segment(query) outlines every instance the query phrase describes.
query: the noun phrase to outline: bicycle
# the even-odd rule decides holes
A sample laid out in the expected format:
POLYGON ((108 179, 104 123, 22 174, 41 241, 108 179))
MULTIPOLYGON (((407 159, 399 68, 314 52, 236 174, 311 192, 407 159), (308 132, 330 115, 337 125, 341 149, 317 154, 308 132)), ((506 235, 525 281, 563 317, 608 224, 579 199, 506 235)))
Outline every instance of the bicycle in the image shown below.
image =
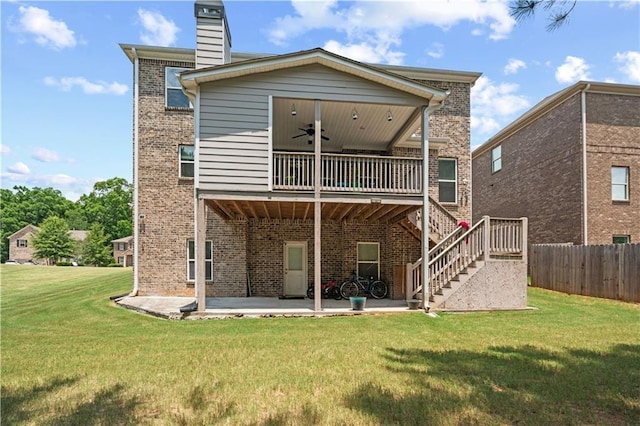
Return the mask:
MULTIPOLYGON (((342 299, 340 288, 334 280, 330 280, 327 282, 321 282, 321 295, 325 298, 333 298, 334 300, 338 300, 342 299)), ((307 297, 313 300, 314 296, 314 284, 310 283, 307 290, 307 297)))
POLYGON ((361 292, 365 294, 369 294, 376 299, 381 299, 387 296, 388 290, 386 283, 380 280, 374 280, 372 275, 367 278, 359 275, 353 270, 351 279, 343 282, 340 287, 340 292, 343 298, 347 299, 358 296, 361 292))

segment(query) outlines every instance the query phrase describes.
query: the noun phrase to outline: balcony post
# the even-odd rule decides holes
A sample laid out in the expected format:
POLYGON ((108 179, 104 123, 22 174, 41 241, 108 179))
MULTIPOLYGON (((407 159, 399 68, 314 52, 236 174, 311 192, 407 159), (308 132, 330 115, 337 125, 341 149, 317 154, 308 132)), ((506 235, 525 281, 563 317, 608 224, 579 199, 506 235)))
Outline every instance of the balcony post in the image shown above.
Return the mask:
POLYGON ((315 156, 314 167, 314 256, 314 310, 319 312, 322 308, 321 279, 321 202, 320 196, 321 182, 321 131, 322 127, 321 122, 321 104, 319 100, 315 100, 315 129, 317 129, 314 135, 314 152, 315 156))
POLYGON ((429 311, 429 300, 431 293, 429 271, 429 177, 429 150, 428 146, 429 124, 429 105, 422 108, 422 127, 421 131, 422 137, 421 145, 423 162, 422 172, 423 200, 422 204, 421 225, 422 232, 421 243, 422 264, 421 265, 422 287, 422 305, 427 312, 429 311))

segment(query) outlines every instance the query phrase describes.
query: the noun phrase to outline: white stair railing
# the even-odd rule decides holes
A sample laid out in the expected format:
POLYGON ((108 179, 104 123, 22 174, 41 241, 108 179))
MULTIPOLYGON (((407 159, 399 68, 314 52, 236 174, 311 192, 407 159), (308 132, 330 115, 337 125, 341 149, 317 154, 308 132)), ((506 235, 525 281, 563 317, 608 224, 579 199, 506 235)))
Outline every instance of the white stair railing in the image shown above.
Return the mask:
MULTIPOLYGON (((430 300, 475 261, 482 257, 486 261, 493 259, 521 259, 526 262, 527 238, 527 218, 513 219, 491 218, 486 216, 464 233, 456 230, 432 249, 429 253, 427 296, 430 300)), ((424 287, 422 277, 422 258, 415 263, 407 265, 407 298, 412 299, 422 292, 424 287)))
MULTIPOLYGON (((429 232, 436 234, 440 241, 457 229, 458 225, 457 218, 454 216, 438 202, 431 197, 429 197, 429 232)), ((421 209, 411 213, 408 217, 410 222, 419 229, 421 230, 421 217, 422 211, 421 209)))

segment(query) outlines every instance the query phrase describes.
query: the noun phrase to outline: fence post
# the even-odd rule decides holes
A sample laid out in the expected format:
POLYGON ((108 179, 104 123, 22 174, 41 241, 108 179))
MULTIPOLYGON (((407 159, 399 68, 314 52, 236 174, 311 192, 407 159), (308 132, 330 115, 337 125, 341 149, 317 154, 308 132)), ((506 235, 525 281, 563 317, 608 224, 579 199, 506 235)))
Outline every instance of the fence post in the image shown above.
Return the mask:
POLYGON ((405 269, 405 299, 409 301, 412 297, 413 287, 413 275, 412 266, 414 266, 410 263, 407 263, 405 269))
POLYGON ((490 237, 491 239, 490 230, 490 217, 488 216, 483 216, 484 224, 484 256, 485 262, 488 262, 490 258, 490 237))

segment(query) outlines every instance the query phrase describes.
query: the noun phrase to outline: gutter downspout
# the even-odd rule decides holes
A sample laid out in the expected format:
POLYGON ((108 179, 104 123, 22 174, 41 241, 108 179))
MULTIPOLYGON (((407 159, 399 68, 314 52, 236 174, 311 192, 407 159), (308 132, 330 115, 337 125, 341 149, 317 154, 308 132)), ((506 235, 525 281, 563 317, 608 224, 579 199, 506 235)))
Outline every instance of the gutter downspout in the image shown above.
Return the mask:
POLYGON ((422 177, 423 187, 423 193, 421 223, 422 234, 421 251, 422 262, 421 266, 422 286, 422 306, 428 314, 430 308, 429 302, 430 292, 430 281, 428 264, 429 264, 429 202, 429 146, 428 142, 429 138, 429 112, 440 109, 444 104, 444 98, 439 104, 423 106, 422 115, 422 143, 421 143, 423 163, 423 173, 422 177))
POLYGON ((129 296, 137 296, 139 289, 139 211, 138 192, 139 144, 139 79, 139 59, 135 47, 131 47, 134 58, 134 104, 133 109, 134 121, 133 156, 134 154, 133 175, 133 195, 134 213, 133 211, 134 243, 133 288, 129 296))
POLYGON ((583 210, 582 214, 583 218, 583 245, 588 245, 588 227, 587 182, 587 137, 586 132, 587 128, 586 123, 586 93, 589 89, 591 85, 589 82, 581 92, 581 104, 582 138, 582 167, 583 171, 582 182, 583 210))

